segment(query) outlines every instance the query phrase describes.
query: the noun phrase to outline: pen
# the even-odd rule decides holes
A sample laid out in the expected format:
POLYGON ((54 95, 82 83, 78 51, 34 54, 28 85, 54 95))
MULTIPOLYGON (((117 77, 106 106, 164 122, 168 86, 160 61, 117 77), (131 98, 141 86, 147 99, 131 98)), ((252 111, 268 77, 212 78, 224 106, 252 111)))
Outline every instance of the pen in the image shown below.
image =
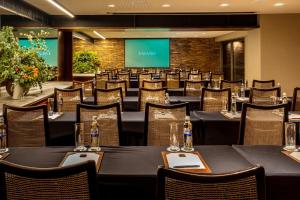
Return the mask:
POLYGON ((199 165, 180 165, 176 166, 173 166, 173 168, 197 168, 201 166, 199 165))

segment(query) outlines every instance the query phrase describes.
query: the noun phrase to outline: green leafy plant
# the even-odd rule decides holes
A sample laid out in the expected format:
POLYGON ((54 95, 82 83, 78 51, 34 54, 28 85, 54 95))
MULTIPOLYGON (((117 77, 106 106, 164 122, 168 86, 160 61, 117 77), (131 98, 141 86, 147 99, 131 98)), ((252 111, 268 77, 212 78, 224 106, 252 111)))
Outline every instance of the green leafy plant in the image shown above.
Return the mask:
POLYGON ((95 52, 76 52, 74 56, 73 63, 73 72, 78 73, 95 73, 100 64, 99 60, 95 52))

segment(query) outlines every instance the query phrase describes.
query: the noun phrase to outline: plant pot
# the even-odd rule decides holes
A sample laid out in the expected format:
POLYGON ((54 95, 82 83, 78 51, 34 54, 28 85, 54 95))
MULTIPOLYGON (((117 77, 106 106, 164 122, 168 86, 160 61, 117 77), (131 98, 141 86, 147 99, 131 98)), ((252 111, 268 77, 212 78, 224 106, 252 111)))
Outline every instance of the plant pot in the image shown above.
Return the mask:
POLYGON ((13 96, 12 94, 12 99, 21 99, 24 95, 24 88, 17 83, 14 84, 13 96))
MULTIPOLYGON (((7 80, 5 86, 6 86, 6 90, 9 95, 13 97, 15 85, 12 80, 7 80)), ((29 87, 27 88, 22 87, 23 89, 22 89, 23 91, 23 95, 21 96, 24 96, 28 93, 30 89, 29 87)), ((19 88, 18 89, 19 90, 15 92, 20 92, 19 88)), ((18 85, 17 83, 18 87, 21 87, 19 84, 18 85)))

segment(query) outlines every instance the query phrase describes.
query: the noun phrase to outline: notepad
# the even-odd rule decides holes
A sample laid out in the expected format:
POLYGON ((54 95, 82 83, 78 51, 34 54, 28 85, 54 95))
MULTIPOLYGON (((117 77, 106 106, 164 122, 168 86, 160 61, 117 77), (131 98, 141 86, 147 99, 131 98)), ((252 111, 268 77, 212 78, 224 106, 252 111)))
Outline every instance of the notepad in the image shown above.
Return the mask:
POLYGON ((197 154, 189 153, 170 153, 166 155, 167 161, 170 168, 185 169, 205 169, 203 162, 202 162, 197 154))
POLYGON ((238 113, 234 114, 230 112, 221 112, 221 114, 227 118, 232 119, 240 119, 241 117, 241 113, 238 113))
POLYGON ((292 120, 300 120, 300 114, 291 113, 293 114, 289 114, 289 119, 292 120))
POLYGON ((295 159, 297 159, 299 163, 300 159, 300 152, 291 152, 293 153, 288 154, 295 159))
POLYGON ((56 112, 54 113, 51 115, 50 116, 48 112, 48 118, 51 119, 55 119, 61 116, 62 116, 63 113, 60 113, 56 112))

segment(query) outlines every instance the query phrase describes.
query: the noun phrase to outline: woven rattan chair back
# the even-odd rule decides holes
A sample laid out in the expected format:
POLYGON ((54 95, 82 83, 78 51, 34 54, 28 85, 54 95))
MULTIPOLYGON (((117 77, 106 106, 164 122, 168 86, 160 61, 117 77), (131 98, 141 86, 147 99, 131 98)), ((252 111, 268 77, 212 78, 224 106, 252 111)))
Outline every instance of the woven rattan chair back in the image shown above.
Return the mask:
POLYGON ((167 199, 178 200, 184 199, 185 200, 193 200, 197 199, 210 200, 246 200, 244 199, 253 200, 265 200, 265 175, 263 167, 254 166, 256 167, 242 171, 226 174, 220 174, 216 175, 212 174, 194 174, 171 169, 159 168, 157 178, 157 200, 163 200, 167 199))
POLYGON ((284 145, 284 124, 287 120, 288 113, 287 104, 283 104, 272 106, 259 106, 251 104, 244 104, 243 107, 241 123, 240 132, 240 136, 239 143, 247 145, 284 145))
POLYGON ((231 89, 229 88, 218 90, 212 89, 202 88, 201 99, 200 106, 200 110, 210 112, 219 112, 225 110, 230 110, 231 104, 231 89))
POLYGON ((165 104, 165 102, 166 92, 164 88, 158 89, 152 89, 140 88, 139 91, 138 106, 138 110, 141 111, 145 111, 145 106, 147 102, 157 104, 165 104))
POLYGON ((160 80, 165 81, 166 81, 167 71, 164 70, 160 72, 160 80))
POLYGON ((193 73, 195 74, 190 73, 188 76, 188 80, 195 81, 201 81, 202 79, 202 73, 195 73, 197 74, 193 73))
POLYGON ((267 89, 275 87, 275 80, 253 80, 252 85, 253 88, 266 89, 267 89))
POLYGON ((240 89, 241 89, 243 81, 242 80, 236 81, 231 81, 221 80, 221 89, 230 88, 231 88, 231 92, 236 93, 236 94, 239 93, 240 89))
POLYGON ((300 111, 300 87, 298 87, 294 88, 292 103, 292 111, 300 111))
POLYGON ((99 74, 96 74, 95 76, 96 84, 96 88, 99 89, 105 89, 106 85, 106 83, 109 79, 109 74, 107 73, 103 73, 99 74))
MULTIPOLYGON (((150 103, 146 103, 145 122, 146 122, 145 129, 145 139, 146 137, 145 145, 158 146, 167 145, 171 144, 170 143, 169 124, 174 122, 178 124, 178 133, 183 133, 183 125, 185 120, 185 116, 190 113, 188 113, 188 104, 186 103, 181 104, 165 105, 158 105, 150 103)), ((179 143, 182 145, 183 139, 179 134, 179 143)))
POLYGON ((24 107, 16 107, 5 105, 3 107, 3 112, 5 123, 7 126, 7 145, 10 147, 40 147, 49 145, 49 132, 48 117, 47 106, 45 105, 40 106, 24 107))
POLYGON ((143 82, 143 88, 150 89, 159 89, 163 88, 163 81, 157 80, 153 80, 149 81, 145 80, 143 82))
POLYGON ((121 111, 123 111, 124 105, 123 106, 123 101, 122 88, 118 87, 120 88, 110 89, 102 90, 104 89, 95 89, 95 100, 94 104, 97 105, 102 105, 100 106, 108 105, 114 103, 119 103, 121 108, 121 111))
POLYGON ((139 88, 143 87, 143 81, 145 80, 150 81, 151 79, 151 74, 147 73, 142 73, 144 74, 139 74, 138 76, 139 84, 139 88))
POLYGON ((186 71, 184 70, 179 72, 180 74, 180 80, 188 80, 188 75, 190 74, 186 71))
POLYGON ((90 137, 90 129, 92 122, 93 116, 97 116, 97 120, 99 125, 100 139, 100 145, 109 146, 120 146, 121 137, 121 119, 120 104, 116 103, 103 106, 90 105, 82 104, 78 104, 77 113, 77 123, 81 122, 85 124, 83 128, 84 132, 84 140, 86 145, 89 145, 91 140, 90 137))
POLYGON ((178 73, 167 73, 166 77, 167 83, 167 88, 170 89, 179 88, 180 86, 180 74, 178 73))
POLYGON ((279 102, 275 99, 278 97, 280 97, 280 87, 275 87, 273 88, 265 89, 251 88, 250 91, 250 100, 249 98, 250 103, 257 105, 275 105, 279 102))
POLYGON ((93 80, 89 80, 91 81, 73 81, 73 86, 74 90, 76 88, 82 88, 83 92, 83 96, 88 97, 92 97, 93 95, 94 85, 93 80))
POLYGON ((58 107, 60 102, 63 102, 61 109, 62 112, 75 112, 77 104, 82 102, 83 101, 83 97, 82 88, 70 89, 61 89, 55 88, 54 91, 54 107, 55 111, 58 111, 58 107))
POLYGON ((122 93, 123 97, 127 96, 127 84, 126 80, 118 80, 114 81, 107 81, 106 85, 106 89, 113 89, 120 88, 122 89, 122 93))
POLYGON ((0 199, 5 200, 12 200, 23 199, 38 200, 61 199, 69 200, 73 199, 90 200, 95 200, 98 198, 97 193, 97 185, 95 164, 94 161, 88 161, 75 165, 63 167, 47 168, 37 168, 21 166, 5 161, 0 161, 0 199))
POLYGON ((224 74, 222 73, 211 73, 211 80, 223 80, 224 78, 224 74))
POLYGON ((128 72, 121 72, 123 73, 118 73, 117 78, 119 80, 125 80, 126 82, 127 87, 129 88, 130 86, 130 73, 128 72))
POLYGON ((200 98, 202 89, 203 88, 205 87, 205 82, 203 81, 185 81, 184 91, 184 95, 187 96, 199 96, 200 98))

